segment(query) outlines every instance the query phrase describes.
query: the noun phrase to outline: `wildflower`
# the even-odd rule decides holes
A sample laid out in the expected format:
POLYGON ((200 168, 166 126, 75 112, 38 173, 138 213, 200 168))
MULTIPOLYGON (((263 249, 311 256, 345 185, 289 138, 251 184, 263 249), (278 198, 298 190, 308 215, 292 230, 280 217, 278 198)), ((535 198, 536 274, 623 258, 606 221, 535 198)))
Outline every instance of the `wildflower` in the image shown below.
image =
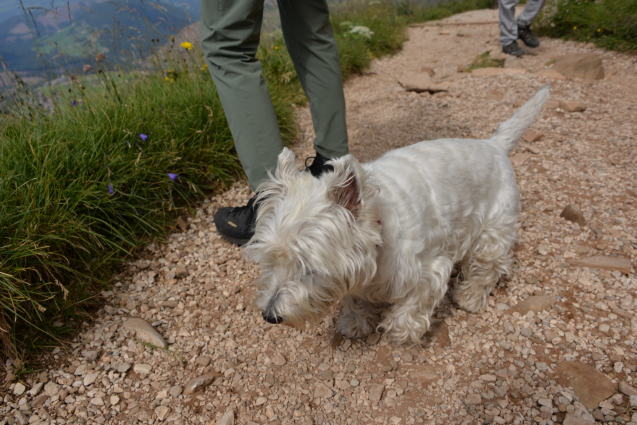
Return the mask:
POLYGON ((148 137, 148 135, 143 133, 141 133, 140 132, 139 137, 142 141, 147 141, 148 137))
POLYGON ((167 173, 167 175, 171 181, 176 181, 178 179, 179 175, 180 174, 174 173, 167 173))
POLYGON ((108 184, 107 187, 108 193, 109 195, 113 195, 115 191, 114 192, 114 188, 112 184, 108 184))
POLYGON ((185 41, 181 43, 180 42, 180 47, 184 48, 186 50, 192 50, 193 48, 193 44, 191 42, 185 41))
POLYGON ((99 63, 100 62, 104 61, 106 58, 106 57, 105 53, 98 53, 95 58, 95 61, 99 63))
POLYGON ((74 107, 77 106, 78 103, 77 100, 72 100, 71 105, 72 106, 74 107))
POLYGON ((91 65, 90 64, 87 64, 83 65, 83 72, 85 73, 89 72, 93 69, 91 65))
POLYGON ((372 38, 374 34, 374 32, 367 27, 365 26, 356 25, 358 26, 353 26, 347 33, 353 36, 357 36, 368 40, 372 38))
POLYGON ((201 66, 200 69, 202 72, 206 72, 207 71, 207 67, 205 64, 201 66))

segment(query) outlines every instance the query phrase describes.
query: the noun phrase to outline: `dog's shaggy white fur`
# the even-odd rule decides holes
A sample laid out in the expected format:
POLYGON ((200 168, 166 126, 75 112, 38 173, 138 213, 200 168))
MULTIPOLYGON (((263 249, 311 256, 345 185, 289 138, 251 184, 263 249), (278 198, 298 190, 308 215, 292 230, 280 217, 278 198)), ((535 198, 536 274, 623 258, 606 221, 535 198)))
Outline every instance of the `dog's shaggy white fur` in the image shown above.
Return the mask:
POLYGON ((486 306, 488 296, 500 278, 510 270, 512 262, 511 250, 516 238, 519 199, 514 174, 507 154, 539 113, 550 92, 545 86, 489 139, 443 139, 423 142, 388 152, 376 161, 361 164, 350 155, 331 161, 334 170, 315 178, 309 173, 296 170, 294 154, 286 148, 280 153, 276 173, 259 190, 260 204, 255 234, 247 247, 247 254, 261 266, 260 291, 257 303, 267 321, 295 324, 322 313, 335 301, 342 300, 342 309, 336 329, 347 337, 363 337, 378 327, 396 341, 418 343, 429 328, 433 311, 445 295, 454 265, 459 265, 460 274, 451 296, 460 307, 475 313, 486 306))

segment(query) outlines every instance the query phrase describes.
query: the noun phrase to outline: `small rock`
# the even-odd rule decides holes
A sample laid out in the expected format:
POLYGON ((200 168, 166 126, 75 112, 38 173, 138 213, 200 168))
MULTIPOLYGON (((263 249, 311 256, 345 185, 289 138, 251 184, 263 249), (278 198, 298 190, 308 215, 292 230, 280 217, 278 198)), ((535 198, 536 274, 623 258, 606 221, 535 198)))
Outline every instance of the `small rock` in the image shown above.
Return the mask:
POLYGON ((595 418, 591 414, 587 412, 582 409, 575 411, 566 413, 563 421, 563 425, 593 425, 596 423, 595 418))
POLYGON ((175 271, 175 278, 176 278, 180 279, 185 277, 188 275, 188 271, 187 270, 183 265, 180 264, 176 266, 175 271))
POLYGON ((179 385, 175 385, 171 387, 170 388, 168 392, 172 397, 176 397, 180 395, 182 392, 182 387, 179 385))
POLYGON ((350 380, 350 385, 353 387, 357 387, 359 385, 359 381, 357 379, 354 379, 350 380))
POLYGON ((98 396, 91 399, 90 402, 92 405, 99 406, 103 406, 104 404, 104 402, 102 398, 98 396))
POLYGON ((144 320, 140 318, 130 318, 123 323, 124 327, 131 330, 135 332, 138 338, 143 341, 161 348, 166 348, 167 344, 162 337, 149 323, 144 320))
POLYGON ((632 271, 632 264, 628 258, 616 256, 593 256, 589 257, 576 259, 569 259, 568 261, 571 266, 592 268, 619 271, 626 274, 630 274, 632 271))
POLYGON ((196 359, 195 363, 199 366, 203 367, 207 367, 210 363, 211 362, 211 358, 208 356, 201 356, 196 359))
POLYGON ((479 377, 480 380, 487 382, 495 382, 497 379, 498 378, 494 375, 490 374, 484 374, 479 377))
POLYGON ((17 396, 21 396, 26 390, 26 389, 25 385, 19 382, 15 384, 13 390, 13 394, 17 396))
POLYGON ((211 384, 214 380, 220 374, 216 373, 210 373, 206 374, 190 379, 185 385, 183 390, 184 394, 191 394, 200 390, 211 384))
POLYGON ((120 373, 126 373, 131 367, 132 366, 128 363, 119 363, 115 368, 116 371, 120 373))
POLYGON ((95 382, 98 376, 98 373, 90 373, 85 376, 83 380, 83 385, 86 386, 84 387, 89 386, 95 382))
POLYGON ((315 387, 314 390, 314 397, 317 398, 327 398, 332 397, 333 393, 332 389, 330 388, 325 384, 321 382, 318 382, 315 387))
POLYGON ((59 390, 59 385, 52 381, 49 381, 44 387, 44 391, 46 395, 52 397, 57 395, 59 390))
POLYGON ((232 409, 230 409, 225 412, 223 416, 218 420, 216 425, 233 425, 234 423, 234 413, 232 409))
POLYGON ((469 393, 465 399, 465 401, 466 403, 472 405, 477 405, 481 403, 482 403, 482 399, 480 395, 481 394, 472 393, 470 395, 469 393))
POLYGON ((551 295, 539 295, 537 296, 531 296, 522 301, 514 306, 507 311, 510 313, 517 312, 524 316, 531 311, 536 312, 548 309, 550 307, 556 302, 556 297, 551 295))
POLYGON ((112 406, 114 406, 118 404, 120 400, 119 396, 115 395, 111 395, 109 401, 112 406))
POLYGON ((98 355, 98 351, 92 350, 85 350, 81 352, 81 353, 83 357, 90 361, 94 361, 96 360, 98 355))
POLYGON ((265 404, 267 401, 268 400, 264 397, 258 397, 255 401, 255 405, 258 406, 265 404))
POLYGON ((152 369, 150 365, 146 364, 135 364, 133 368, 134 372, 139 374, 146 375, 150 373, 152 369))
POLYGON ((577 361, 564 361, 557 366, 558 381, 561 385, 571 387, 587 409, 592 409, 598 406, 600 402, 610 397, 616 392, 617 386, 605 375, 593 367, 577 361))
POLYGON ((166 418, 170 411, 170 409, 166 406, 158 406, 155 410, 155 414, 158 420, 162 421, 166 418))
POLYGON ((413 73, 401 77, 398 82, 407 91, 412 91, 418 93, 422 93, 427 92, 431 94, 448 91, 449 87, 447 83, 441 82, 437 83, 432 80, 430 75, 425 73, 413 73))
POLYGON ((277 353, 272 356, 272 363, 276 366, 281 366, 285 365, 287 361, 286 360, 284 356, 279 353, 277 353))
POLYGON ((601 324, 598 329, 602 332, 604 333, 608 333, 610 329, 610 326, 607 324, 601 324))
POLYGON ((35 398, 34 399, 31 404, 33 408, 37 409, 43 406, 49 398, 46 394, 41 394, 41 395, 35 398))
POLYGON ((377 402, 379 402, 381 399, 385 388, 383 384, 374 384, 372 385, 371 385, 368 391, 370 401, 377 402))
POLYGON ((531 130, 527 130, 523 136, 523 139, 527 142, 532 143, 538 141, 543 137, 543 133, 537 131, 531 130))
POLYGON ((629 401, 631 408, 637 408, 637 395, 630 395, 629 400, 629 401))
POLYGON ((582 112, 586 110, 586 106, 584 103, 577 101, 560 101, 559 103, 559 107, 565 111, 570 112, 582 112))
POLYGON ((620 381, 619 383, 619 387, 618 387, 620 392, 628 396, 637 396, 637 389, 636 389, 628 384, 628 383, 624 381, 620 381))
POLYGON ((571 205, 567 205, 563 210, 559 216, 569 221, 577 223, 581 226, 585 225, 586 221, 583 215, 571 205))
POLYGON ((33 396, 37 395, 43 387, 45 385, 41 382, 37 382, 28 392, 29 394, 33 396))

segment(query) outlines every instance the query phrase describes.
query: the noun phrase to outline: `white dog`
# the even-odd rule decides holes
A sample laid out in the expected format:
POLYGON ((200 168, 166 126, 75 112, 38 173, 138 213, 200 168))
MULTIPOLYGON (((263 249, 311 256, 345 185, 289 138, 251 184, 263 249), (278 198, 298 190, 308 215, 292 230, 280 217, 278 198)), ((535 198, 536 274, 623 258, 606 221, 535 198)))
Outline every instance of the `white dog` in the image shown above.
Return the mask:
POLYGON ((333 170, 317 178, 296 169, 294 153, 285 148, 279 156, 276 173, 258 189, 260 203, 254 236, 247 246, 248 256, 259 263, 262 272, 258 304, 267 322, 296 324, 323 312, 336 301, 342 300, 342 310, 336 326, 338 331, 349 337, 362 337, 379 328, 399 343, 407 342, 418 343, 429 328, 433 311, 445 295, 454 265, 459 265, 460 275, 453 289, 453 298, 460 307, 475 313, 485 307, 489 295, 501 276, 509 272, 512 262, 511 250, 516 238, 519 199, 514 174, 507 154, 539 113, 550 93, 545 86, 488 140, 464 139, 444 139, 422 142, 388 152, 374 162, 360 164, 351 154, 332 161, 333 170))

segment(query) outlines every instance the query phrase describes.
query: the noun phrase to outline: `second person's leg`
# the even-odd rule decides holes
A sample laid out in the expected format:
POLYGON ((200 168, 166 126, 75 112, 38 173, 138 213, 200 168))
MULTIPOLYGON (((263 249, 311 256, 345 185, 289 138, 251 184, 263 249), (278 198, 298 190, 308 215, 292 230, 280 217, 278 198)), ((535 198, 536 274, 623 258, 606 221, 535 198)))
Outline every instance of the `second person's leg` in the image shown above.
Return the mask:
POLYGON ((309 100, 316 137, 315 144, 316 151, 325 158, 336 158, 348 154, 348 140, 347 136, 345 103, 337 48, 332 29, 326 0, 278 0, 282 28, 286 43, 301 83, 309 100))

